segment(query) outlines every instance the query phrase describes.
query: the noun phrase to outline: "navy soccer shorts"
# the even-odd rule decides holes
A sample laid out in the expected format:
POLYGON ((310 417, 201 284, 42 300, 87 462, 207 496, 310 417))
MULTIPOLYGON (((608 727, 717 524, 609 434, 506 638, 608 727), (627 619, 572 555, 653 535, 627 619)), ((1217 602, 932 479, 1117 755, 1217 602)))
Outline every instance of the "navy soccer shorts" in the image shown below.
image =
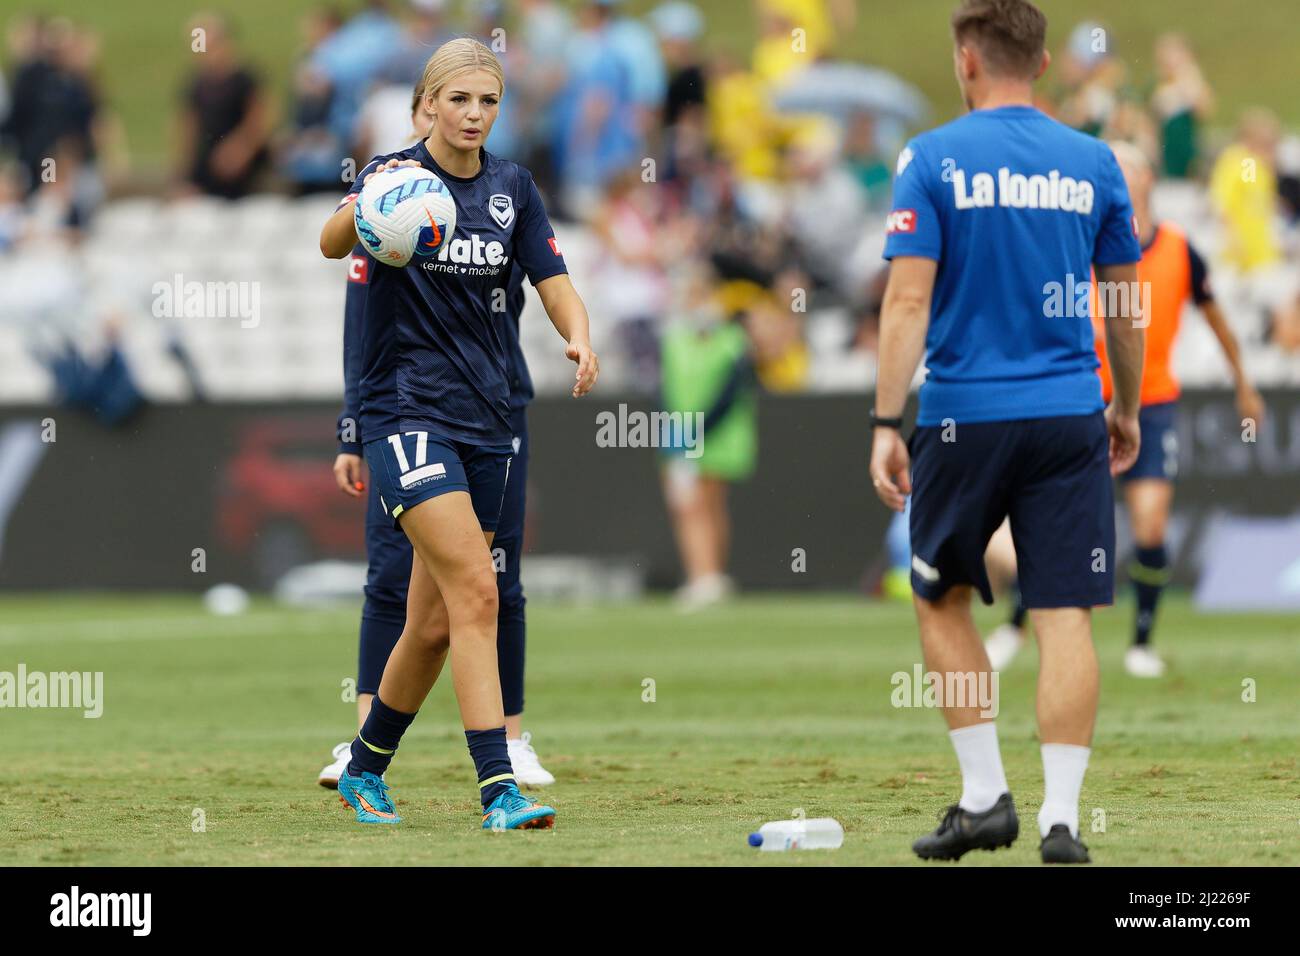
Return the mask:
POLYGON ((913 592, 926 600, 936 600, 955 584, 977 587, 985 604, 994 602, 984 563, 985 548, 994 532, 1008 515, 1017 556, 1019 586, 1025 605, 1030 608, 1087 607, 1112 603, 1115 530, 1113 487, 1109 474, 1107 430, 1102 412, 1092 414, 1013 421, 918 427, 909 441, 912 469, 910 525, 913 592))
POLYGON ((431 498, 453 491, 468 492, 482 530, 496 532, 512 454, 511 446, 476 446, 446 438, 428 431, 411 431, 371 441, 364 445, 365 456, 384 511, 396 524, 405 511, 431 498))
POLYGON ((1130 469, 1119 476, 1121 482, 1139 479, 1175 481, 1178 471, 1177 401, 1144 406, 1140 409, 1139 420, 1141 439, 1138 458, 1130 469))

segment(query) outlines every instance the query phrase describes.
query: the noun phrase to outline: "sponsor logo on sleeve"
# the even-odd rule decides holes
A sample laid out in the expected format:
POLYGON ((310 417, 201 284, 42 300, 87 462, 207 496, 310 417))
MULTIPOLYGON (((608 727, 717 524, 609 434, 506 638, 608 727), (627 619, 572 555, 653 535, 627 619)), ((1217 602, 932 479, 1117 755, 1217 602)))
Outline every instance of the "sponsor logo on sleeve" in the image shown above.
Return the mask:
POLYGON ((914 233, 916 229, 916 211, 911 209, 899 209, 891 212, 887 219, 887 234, 907 234, 914 233))

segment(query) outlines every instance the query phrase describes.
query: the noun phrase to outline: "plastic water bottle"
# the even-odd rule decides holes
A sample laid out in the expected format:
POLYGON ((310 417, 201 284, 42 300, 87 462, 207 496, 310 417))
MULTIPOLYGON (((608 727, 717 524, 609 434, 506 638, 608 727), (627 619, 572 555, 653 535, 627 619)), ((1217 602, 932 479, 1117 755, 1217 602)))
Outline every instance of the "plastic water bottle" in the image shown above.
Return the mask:
POLYGON ((832 818, 797 819, 765 823, 758 832, 749 834, 748 841, 750 846, 760 848, 764 851, 831 849, 839 848, 843 841, 843 830, 840 824, 832 818))

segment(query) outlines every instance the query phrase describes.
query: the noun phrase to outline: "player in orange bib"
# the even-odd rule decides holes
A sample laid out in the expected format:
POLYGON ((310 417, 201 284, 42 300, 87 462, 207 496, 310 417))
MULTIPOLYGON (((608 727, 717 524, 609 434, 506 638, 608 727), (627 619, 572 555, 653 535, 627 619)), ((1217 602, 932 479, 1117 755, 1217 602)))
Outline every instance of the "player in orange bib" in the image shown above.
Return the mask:
MULTIPOLYGON (((1263 401, 1243 371, 1238 344, 1212 294, 1204 261, 1177 226, 1152 219, 1150 204, 1154 175, 1146 154, 1130 143, 1113 143, 1113 147, 1131 194, 1143 256, 1138 267, 1138 279, 1151 300, 1144 305, 1148 321, 1140 403, 1141 450, 1134 466, 1119 477, 1137 551, 1129 572, 1136 591, 1137 611, 1133 643, 1125 657, 1125 669, 1135 677, 1159 677, 1165 666, 1150 644, 1158 598, 1169 575, 1165 536, 1178 468, 1177 403, 1181 389, 1170 365, 1182 313, 1189 299, 1196 305, 1218 340, 1235 382, 1237 408, 1242 417, 1259 423, 1264 411, 1263 401)), ((1104 399, 1110 400, 1111 384, 1100 327, 1096 337, 1104 399)))
MULTIPOLYGON (((1139 148, 1127 142, 1111 143, 1129 189, 1142 253, 1137 277, 1150 301, 1143 304, 1148 321, 1140 400, 1141 450, 1132 468, 1118 476, 1135 543, 1135 559, 1128 570, 1136 591, 1137 609, 1133 643, 1125 655, 1125 671, 1136 677, 1160 677, 1166 666, 1150 644, 1157 603, 1170 572, 1165 537, 1178 467, 1177 411, 1180 386, 1171 368, 1171 358, 1185 304, 1190 300, 1196 305, 1220 343, 1236 384, 1236 404, 1242 417, 1261 422, 1264 402, 1243 371, 1237 341, 1212 294, 1204 261, 1177 225, 1152 219, 1150 200, 1154 177, 1150 162, 1139 148)), ((994 669, 1007 666, 1023 643, 1023 608, 1018 605, 1011 621, 992 632, 985 645, 994 669)), ((1112 386, 1094 285, 1092 311, 1104 401, 1111 401, 1112 386)), ((997 548, 999 537, 995 535, 986 561, 1013 576, 1015 572, 1014 554, 1008 547, 997 548)))

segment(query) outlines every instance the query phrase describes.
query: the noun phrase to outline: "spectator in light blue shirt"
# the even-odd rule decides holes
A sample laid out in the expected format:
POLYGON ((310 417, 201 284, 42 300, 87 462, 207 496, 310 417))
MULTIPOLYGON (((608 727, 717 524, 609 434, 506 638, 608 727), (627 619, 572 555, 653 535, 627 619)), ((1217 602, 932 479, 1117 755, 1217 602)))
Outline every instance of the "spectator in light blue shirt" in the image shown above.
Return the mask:
POLYGON ((404 40, 400 25, 389 13, 383 0, 370 0, 369 5, 326 39, 315 51, 311 64, 328 78, 335 92, 330 112, 329 124, 332 132, 343 143, 351 144, 356 119, 372 82, 386 66, 396 49, 400 48, 404 40))
POLYGON ((562 186, 564 201, 570 212, 580 216, 591 209, 605 185, 615 173, 640 159, 643 148, 636 117, 637 104, 633 96, 632 70, 611 37, 611 3, 594 0, 582 6, 578 20, 582 30, 569 44, 570 81, 558 98, 554 144, 556 166, 562 186))

